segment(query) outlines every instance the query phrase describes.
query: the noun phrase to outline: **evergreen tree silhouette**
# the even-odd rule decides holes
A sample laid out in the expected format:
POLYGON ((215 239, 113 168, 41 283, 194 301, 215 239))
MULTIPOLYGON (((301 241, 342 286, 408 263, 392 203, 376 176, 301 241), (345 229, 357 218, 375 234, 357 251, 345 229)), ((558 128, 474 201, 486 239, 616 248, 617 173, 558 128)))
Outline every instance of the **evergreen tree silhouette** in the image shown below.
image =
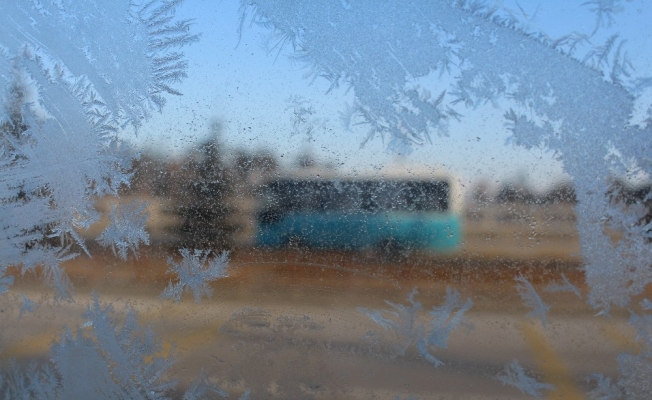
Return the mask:
POLYGON ((186 170, 191 172, 189 181, 182 186, 182 191, 179 195, 178 212, 184 219, 178 230, 182 247, 201 249, 228 249, 232 247, 232 234, 236 228, 228 218, 232 210, 227 201, 232 192, 232 181, 228 167, 225 163, 218 138, 222 127, 220 123, 214 123, 211 128, 212 138, 199 145, 196 152, 190 156, 184 166, 186 170))

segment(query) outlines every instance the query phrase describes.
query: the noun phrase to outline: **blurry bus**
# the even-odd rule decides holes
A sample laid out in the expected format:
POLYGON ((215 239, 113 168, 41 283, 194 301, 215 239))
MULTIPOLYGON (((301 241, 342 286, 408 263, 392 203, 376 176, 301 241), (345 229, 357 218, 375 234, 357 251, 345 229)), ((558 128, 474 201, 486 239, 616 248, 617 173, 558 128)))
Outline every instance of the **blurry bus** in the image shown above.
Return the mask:
POLYGON ((368 178, 354 179, 320 178, 313 176, 280 178, 265 183, 258 190, 259 206, 257 217, 256 245, 277 248, 288 246, 298 246, 311 248, 351 250, 378 249, 389 254, 396 254, 404 250, 428 250, 438 252, 455 250, 461 242, 461 214, 454 185, 447 179, 428 179, 411 176, 406 178, 368 178))

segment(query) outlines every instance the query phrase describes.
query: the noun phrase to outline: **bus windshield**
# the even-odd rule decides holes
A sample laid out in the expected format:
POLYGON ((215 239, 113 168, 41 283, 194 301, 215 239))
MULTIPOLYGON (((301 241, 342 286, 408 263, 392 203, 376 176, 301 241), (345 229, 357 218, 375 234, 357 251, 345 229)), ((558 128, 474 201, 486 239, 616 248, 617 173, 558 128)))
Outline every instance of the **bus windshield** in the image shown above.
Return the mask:
POLYGON ((299 180, 285 179, 271 182, 262 190, 266 209, 273 209, 280 213, 295 212, 377 212, 381 211, 390 212, 446 212, 449 207, 449 184, 445 181, 428 181, 404 180, 400 181, 382 180, 360 180, 356 181, 338 180, 299 180))

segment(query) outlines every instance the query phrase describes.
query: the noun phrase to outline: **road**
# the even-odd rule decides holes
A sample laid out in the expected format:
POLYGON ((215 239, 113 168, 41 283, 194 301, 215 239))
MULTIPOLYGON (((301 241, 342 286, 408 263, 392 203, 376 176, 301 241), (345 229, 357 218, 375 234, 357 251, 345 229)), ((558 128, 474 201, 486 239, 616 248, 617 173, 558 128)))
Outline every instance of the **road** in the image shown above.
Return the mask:
POLYGON ((25 360, 42 358, 66 326, 74 329, 84 323, 82 315, 91 298, 90 290, 96 290, 104 304, 111 303, 118 312, 128 306, 137 311, 140 324, 151 325, 168 350, 174 347, 177 360, 170 371, 185 387, 202 371, 234 396, 251 388, 252 398, 365 399, 403 399, 411 395, 421 399, 516 399, 529 397, 495 379, 514 358, 538 379, 555 385, 555 390, 546 394, 551 398, 581 398, 588 388, 586 377, 598 371, 609 376, 617 375, 616 355, 623 351, 635 351, 634 334, 627 326, 627 315, 614 313, 611 318, 594 318, 594 311, 572 293, 547 293, 543 288, 564 273, 577 284, 582 280, 576 266, 518 260, 509 262, 453 259, 405 260, 400 264, 370 262, 361 255, 316 254, 299 252, 232 256, 228 277, 214 283, 212 297, 197 304, 187 295, 179 304, 158 298, 166 283, 164 257, 143 256, 131 265, 109 261, 111 257, 77 260, 68 266, 77 287, 74 303, 55 303, 48 292, 30 279, 19 281, 11 292, 0 297, 1 317, 0 346, 3 365, 10 359, 25 360), (414 324, 427 326, 427 311, 443 302, 447 288, 458 289, 463 299, 470 298, 475 305, 466 313, 464 323, 452 332, 447 348, 430 350, 444 364, 437 367, 423 358, 407 336, 393 336, 361 311, 391 309, 386 301, 409 306, 408 294, 416 288, 415 300, 423 305, 414 324), (514 275, 528 275, 542 298, 550 307, 547 328, 536 318, 527 317, 528 311, 515 290, 514 275), (21 294, 41 304, 37 310, 20 316, 21 294))

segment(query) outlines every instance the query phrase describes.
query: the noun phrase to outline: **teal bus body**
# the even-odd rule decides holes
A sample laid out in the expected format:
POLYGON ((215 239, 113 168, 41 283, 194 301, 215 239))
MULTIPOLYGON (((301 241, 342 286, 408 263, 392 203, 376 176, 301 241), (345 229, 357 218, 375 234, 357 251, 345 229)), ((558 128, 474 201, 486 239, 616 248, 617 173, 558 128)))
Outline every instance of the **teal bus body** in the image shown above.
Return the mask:
POLYGON ((258 223, 255 245, 276 248, 292 245, 321 249, 357 250, 389 246, 393 248, 445 252, 455 250, 461 242, 461 220, 458 214, 450 211, 450 187, 446 181, 360 181, 294 180, 286 179, 270 183, 261 189, 261 210, 258 214, 258 223))
POLYGON ((330 212, 332 213, 290 213, 276 222, 259 227, 256 241, 258 245, 272 247, 283 247, 293 242, 313 248, 334 249, 349 249, 354 250, 375 247, 390 242, 402 248, 430 250, 439 252, 454 250, 461 242, 461 230, 459 216, 450 214, 408 213, 385 213, 371 214, 359 213, 355 214, 330 212))

